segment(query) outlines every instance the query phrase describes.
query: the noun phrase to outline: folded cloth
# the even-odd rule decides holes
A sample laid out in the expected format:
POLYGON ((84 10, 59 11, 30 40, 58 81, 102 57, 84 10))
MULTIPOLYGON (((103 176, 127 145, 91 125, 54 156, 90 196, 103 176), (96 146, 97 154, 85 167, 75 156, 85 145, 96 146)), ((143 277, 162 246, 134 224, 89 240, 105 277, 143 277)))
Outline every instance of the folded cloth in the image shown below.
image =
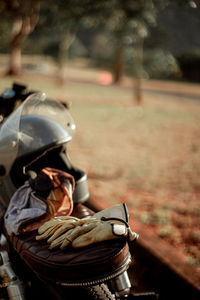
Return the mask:
POLYGON ((70 174, 56 169, 48 168, 44 168, 39 173, 35 179, 31 179, 25 182, 26 183, 16 191, 12 197, 4 217, 4 223, 8 234, 13 233, 17 235, 18 234, 35 230, 39 228, 46 221, 56 216, 67 216, 71 214, 73 207, 72 194, 74 190, 74 178, 70 174))
POLYGON ((28 181, 26 181, 24 185, 19 188, 14 194, 11 199, 8 207, 6 212, 4 216, 4 223, 7 231, 9 235, 12 233, 17 234, 21 233, 20 227, 25 221, 30 220, 41 217, 45 215, 47 210, 47 203, 37 197, 31 187, 28 181))
POLYGON ((92 217, 88 217, 81 219, 75 218, 70 216, 66 217, 56 217, 47 222, 44 223, 38 230, 39 235, 35 237, 38 240, 48 239, 46 242, 50 244, 49 248, 52 249, 59 247, 63 250, 70 244, 75 248, 85 247, 91 244, 103 241, 108 240, 125 237, 131 242, 139 236, 131 230, 128 224, 128 215, 127 210, 125 204, 122 205, 118 205, 111 207, 93 215, 92 217))

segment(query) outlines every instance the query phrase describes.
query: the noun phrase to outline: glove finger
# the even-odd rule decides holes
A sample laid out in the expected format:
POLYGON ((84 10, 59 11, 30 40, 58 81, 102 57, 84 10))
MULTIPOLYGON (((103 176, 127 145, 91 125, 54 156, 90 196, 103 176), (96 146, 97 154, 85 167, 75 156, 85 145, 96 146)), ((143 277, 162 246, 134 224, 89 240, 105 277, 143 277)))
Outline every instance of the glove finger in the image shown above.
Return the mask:
MULTIPOLYGON (((50 247, 49 245, 49 249, 51 249, 51 250, 56 248, 61 245, 66 238, 66 234, 64 234, 58 237, 58 238, 51 242, 50 247)), ((73 230, 75 229, 70 229, 68 233, 73 230)))
POLYGON ((70 219, 66 221, 63 225, 59 227, 59 229, 55 231, 51 237, 49 238, 48 243, 50 243, 58 237, 70 229, 86 224, 97 222, 99 222, 99 220, 93 218, 89 218, 79 219, 76 218, 74 221, 74 219, 70 219))
POLYGON ((65 233, 69 230, 75 227, 75 221, 71 220, 73 221, 67 222, 65 223, 60 226, 53 234, 48 240, 48 243, 50 243, 54 240, 56 239, 64 233, 65 233))
POLYGON ((55 226, 51 228, 51 227, 47 229, 44 233, 41 234, 36 236, 36 240, 40 240, 45 239, 52 235, 61 225, 62 227, 62 224, 59 224, 55 225, 55 226))
POLYGON ((66 235, 66 236, 62 244, 61 245, 61 250, 62 250, 68 246, 71 242, 79 236, 90 231, 95 227, 96 227, 96 223, 92 223, 88 224, 84 224, 86 225, 76 227, 76 228, 66 235))
POLYGON ((53 220, 48 221, 41 225, 38 229, 38 233, 41 234, 42 234, 51 228, 52 228, 57 224, 60 222, 57 220, 51 219, 53 220))
POLYGON ((71 217, 69 216, 61 216, 59 217, 55 217, 50 220, 46 222, 42 225, 39 227, 38 232, 40 234, 44 233, 45 231, 51 227, 60 223, 66 223, 64 222, 70 218, 70 219, 78 219, 73 217, 69 218, 71 217))

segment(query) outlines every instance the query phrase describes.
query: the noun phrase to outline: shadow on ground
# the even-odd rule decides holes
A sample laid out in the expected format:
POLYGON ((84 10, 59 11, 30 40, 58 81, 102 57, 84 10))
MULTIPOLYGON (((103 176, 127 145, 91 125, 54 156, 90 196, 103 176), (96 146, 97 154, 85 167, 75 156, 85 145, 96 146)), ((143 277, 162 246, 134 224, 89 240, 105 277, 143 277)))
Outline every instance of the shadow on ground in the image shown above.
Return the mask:
POLYGON ((162 262, 150 252, 138 243, 136 242, 132 251, 132 255, 134 259, 133 263, 129 269, 129 275, 132 283, 134 287, 134 292, 154 292, 159 295, 159 300, 180 299, 182 298, 195 300, 200 299, 200 293, 197 289, 187 282, 180 276, 176 273, 167 265, 162 262))

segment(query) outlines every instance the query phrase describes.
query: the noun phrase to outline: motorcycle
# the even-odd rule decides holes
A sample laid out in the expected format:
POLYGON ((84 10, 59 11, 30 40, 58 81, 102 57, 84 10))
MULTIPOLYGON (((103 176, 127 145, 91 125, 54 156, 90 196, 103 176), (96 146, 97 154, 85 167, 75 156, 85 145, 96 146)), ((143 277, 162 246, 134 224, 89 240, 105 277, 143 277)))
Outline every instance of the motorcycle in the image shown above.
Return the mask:
POLYGON ((134 292, 127 272, 132 260, 130 249, 139 236, 132 231, 128 223, 128 212, 125 204, 115 206, 99 212, 94 211, 91 207, 86 173, 74 166, 70 160, 67 149, 75 131, 75 125, 67 106, 53 99, 47 98, 43 92, 27 91, 27 87, 19 84, 13 84, 12 89, 5 90, 0 97, 0 107, 1 111, 0 126, 0 208, 1 226, 0 249, 0 299, 31 299, 47 297, 51 299, 110 299, 131 299, 136 296, 157 299, 157 295, 153 293, 139 295, 134 292))

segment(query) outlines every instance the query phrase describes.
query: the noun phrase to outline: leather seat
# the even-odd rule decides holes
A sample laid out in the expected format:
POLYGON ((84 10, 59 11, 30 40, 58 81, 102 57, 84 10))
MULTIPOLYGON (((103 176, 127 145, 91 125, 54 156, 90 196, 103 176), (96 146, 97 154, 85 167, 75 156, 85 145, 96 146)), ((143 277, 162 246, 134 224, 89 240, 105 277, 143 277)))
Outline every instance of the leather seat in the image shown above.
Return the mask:
MULTIPOLYGON (((101 283, 105 278, 109 279, 119 274, 129 267, 130 260, 129 247, 125 239, 117 239, 115 240, 102 242, 78 249, 75 249, 70 246, 64 250, 48 250, 48 244, 44 241, 37 241, 35 238, 37 232, 30 234, 26 234, 18 236, 14 235, 8 236, 7 232, 5 231, 7 237, 20 256, 31 269, 42 279, 55 282, 64 285, 75 286, 93 284, 94 282, 101 283)), ((74 208, 72 215, 81 218, 94 214, 91 210, 82 204, 77 204, 74 208)))

